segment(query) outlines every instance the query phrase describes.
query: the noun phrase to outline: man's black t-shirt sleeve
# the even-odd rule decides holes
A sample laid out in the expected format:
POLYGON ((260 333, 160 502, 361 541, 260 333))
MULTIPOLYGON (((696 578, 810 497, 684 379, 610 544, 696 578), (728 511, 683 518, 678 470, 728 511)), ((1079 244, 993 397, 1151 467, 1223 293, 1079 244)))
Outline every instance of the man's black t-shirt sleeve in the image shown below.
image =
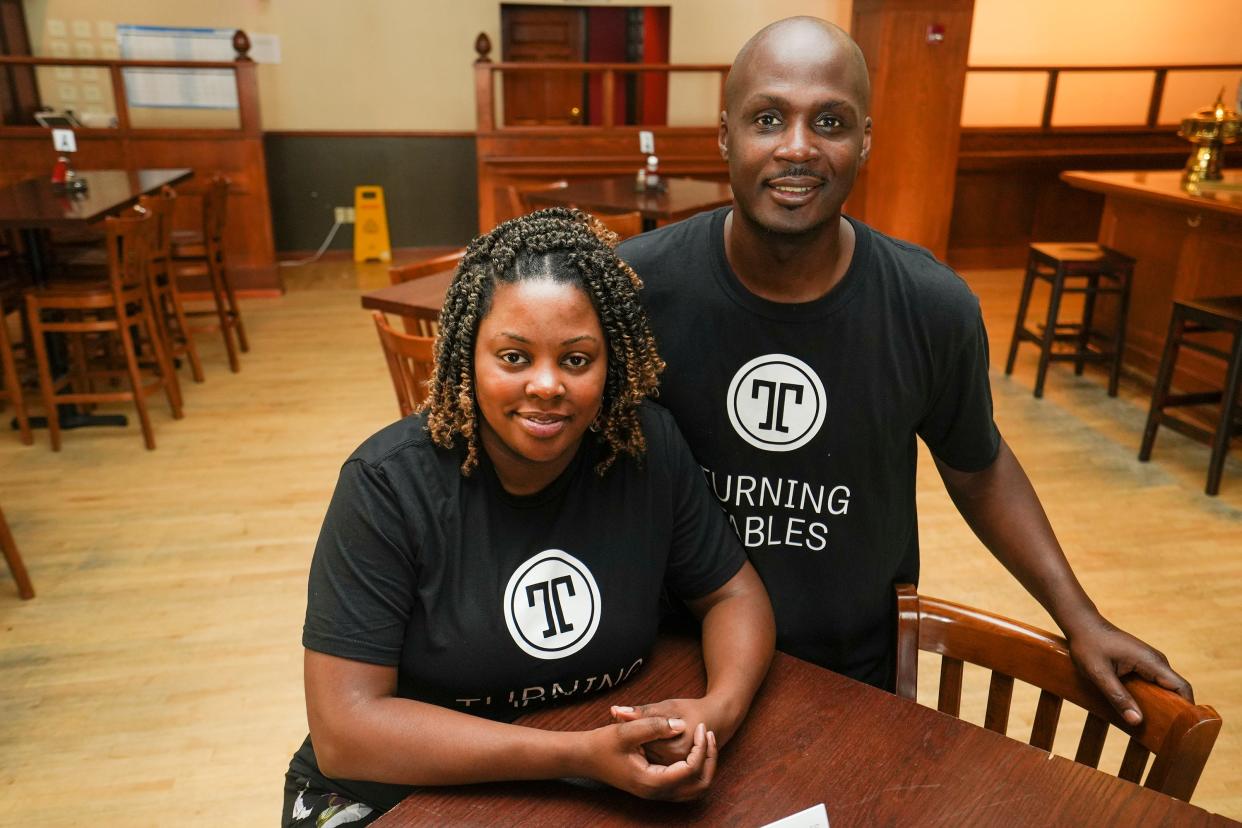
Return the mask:
POLYGON ((398 665, 409 619, 410 599, 415 589, 415 548, 398 501, 381 469, 356 458, 344 464, 320 533, 309 577, 308 609, 303 634, 303 644, 306 648, 345 658, 382 665, 398 665))
POLYGON ((980 471, 994 463, 1000 444, 1000 436, 993 419, 993 407, 988 374, 989 362, 988 341, 981 314, 976 307, 973 321, 963 321, 952 345, 952 352, 936 385, 931 402, 917 430, 933 455, 952 468, 966 472, 980 471))

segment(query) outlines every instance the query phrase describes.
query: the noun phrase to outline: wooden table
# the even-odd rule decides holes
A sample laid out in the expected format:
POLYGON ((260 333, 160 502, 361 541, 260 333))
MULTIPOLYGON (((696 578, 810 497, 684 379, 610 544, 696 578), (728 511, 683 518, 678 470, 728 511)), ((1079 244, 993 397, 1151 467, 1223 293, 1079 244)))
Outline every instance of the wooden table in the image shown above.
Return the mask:
POLYGON ((0 189, 0 228, 13 228, 21 231, 33 279, 37 284, 45 282, 47 266, 43 234, 48 230, 81 227, 118 213, 137 202, 140 197, 157 191, 164 186, 180 183, 192 177, 192 168, 171 169, 111 170, 78 170, 79 177, 87 182, 88 188, 83 192, 71 194, 55 189, 48 178, 28 179, 0 189))
POLYGON ((434 318, 440 311, 448 288, 452 281, 454 270, 448 270, 443 272, 367 292, 362 295, 361 302, 363 308, 385 312, 412 318, 434 318))
MULTIPOLYGON (((49 261, 47 235, 49 230, 82 227, 118 213, 136 203, 140 197, 185 181, 193 176, 193 170, 188 168, 113 170, 80 170, 77 175, 89 185, 85 191, 69 193, 54 188, 48 178, 27 179, 0 189, 0 228, 15 228, 21 233, 29 281, 36 286, 47 285, 49 261)), ((128 419, 122 415, 84 415, 74 405, 61 405, 58 423, 62 429, 104 425, 125 427, 128 419)), ((49 354, 53 373, 59 375, 67 369, 67 360, 60 337, 48 336, 49 354)), ((29 420, 32 427, 46 427, 46 418, 34 417, 29 420)))
POLYGON ((733 203, 729 183, 676 177, 661 177, 666 187, 664 191, 634 191, 634 176, 612 176, 597 178, 569 179, 568 187, 528 192, 523 196, 534 206, 575 206, 587 211, 618 213, 638 211, 642 216, 644 230, 654 229, 658 225, 674 222, 703 211, 733 203))
MULTIPOLYGON (((1170 319, 1173 300, 1242 293, 1242 171, 1226 171, 1225 189, 1205 189, 1193 194, 1181 188, 1181 171, 1066 172, 1060 177, 1072 186, 1104 194, 1105 202, 1098 241, 1137 259, 1127 326, 1126 364, 1152 377, 1158 365, 1170 319)), ((1176 383, 1180 387, 1207 383, 1217 388, 1223 386, 1221 363, 1183 349, 1176 383)), ((1102 325, 1111 325, 1111 308, 1104 307, 1102 325)))
MULTIPOLYGON (((1238 823, 814 666, 778 652, 771 671, 744 726, 724 750, 713 787, 704 800, 691 804, 649 802, 614 790, 591 790, 559 782, 493 784, 422 790, 410 796, 374 824, 382 827, 417 826, 684 824, 758 826, 824 802, 833 828, 860 825, 1133 825, 1224 826, 1238 823)), ((697 642, 672 638, 663 640, 641 673, 623 686, 578 704, 525 717, 521 722, 550 729, 585 729, 606 724, 608 706, 700 694, 705 684, 697 642)))

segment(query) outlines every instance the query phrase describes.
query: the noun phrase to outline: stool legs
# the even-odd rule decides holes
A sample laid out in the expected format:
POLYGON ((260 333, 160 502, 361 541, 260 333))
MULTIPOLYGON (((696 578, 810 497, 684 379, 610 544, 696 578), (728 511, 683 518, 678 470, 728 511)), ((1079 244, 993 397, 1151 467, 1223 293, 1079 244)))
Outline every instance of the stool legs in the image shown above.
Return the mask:
POLYGON ((1132 269, 1128 269, 1120 274, 1122 291, 1119 296, 1116 327, 1113 340, 1113 350, 1114 354, 1109 377, 1108 396, 1117 397, 1122 362, 1124 357, 1125 343, 1125 333, 1127 328, 1133 273, 1132 269))
POLYGON ((54 389, 39 305, 33 296, 28 296, 28 318, 31 330, 31 342, 34 348, 41 394, 43 401, 52 451, 59 451, 61 447, 61 436, 59 420, 59 414, 54 396, 54 389))
POLYGON ((1053 280, 1047 312, 1047 317, 1045 331, 1040 345, 1041 351, 1034 390, 1034 397, 1042 398, 1044 385, 1049 364, 1051 359, 1054 340, 1056 335, 1057 321, 1063 286, 1063 278, 1062 273, 1059 268, 1053 280))
POLYGON ((3 376, 3 390, 6 397, 13 407, 21 441, 28 445, 34 443, 21 386, 21 377, 18 372, 14 353, 8 335, 4 314, 0 312, 0 372, 3 376))
POLYGON ((1005 368, 1005 375, 1011 375, 1014 367, 1019 344, 1021 340, 1025 325, 1025 321, 1035 280, 1035 263, 1032 255, 1028 257, 1028 263, 1024 278, 1020 301, 1018 309, 1005 368))
POLYGON ((19 596, 24 600, 35 598, 35 592, 13 537, 1 510, 0 512, 0 546, 18 588, 19 596))
POLYGON ((1218 494, 1224 465, 1233 429, 1233 423, 1240 383, 1242 379, 1242 330, 1234 335, 1226 382, 1221 402, 1220 417, 1213 440, 1205 493, 1213 496, 1218 494))
POLYGON ((1147 462, 1150 458, 1162 412, 1165 405, 1180 344, 1183 319, 1177 306, 1175 306, 1171 318, 1168 332, 1154 386, 1151 404, 1142 440, 1138 459, 1142 462, 1147 462))
POLYGON ((1085 362, 1084 358, 1092 335, 1096 295, 1099 288, 1099 277, 1095 275, 1088 276, 1087 289, 1084 299, 1083 313, 1077 343, 1077 357, 1074 362, 1074 372, 1076 376, 1081 376, 1084 370, 1085 362))

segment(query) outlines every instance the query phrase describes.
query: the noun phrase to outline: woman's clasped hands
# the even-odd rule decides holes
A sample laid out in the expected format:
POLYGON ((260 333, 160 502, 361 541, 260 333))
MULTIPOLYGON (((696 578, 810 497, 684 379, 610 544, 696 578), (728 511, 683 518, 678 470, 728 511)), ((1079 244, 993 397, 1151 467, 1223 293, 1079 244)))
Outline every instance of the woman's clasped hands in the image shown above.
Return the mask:
POLYGON ((689 801, 701 797, 711 785, 717 767, 718 747, 715 734, 701 721, 690 724, 684 718, 649 715, 633 717, 587 732, 590 747, 584 759, 588 776, 643 798, 673 801, 689 801), (678 753, 671 745, 684 745, 686 749, 678 753))

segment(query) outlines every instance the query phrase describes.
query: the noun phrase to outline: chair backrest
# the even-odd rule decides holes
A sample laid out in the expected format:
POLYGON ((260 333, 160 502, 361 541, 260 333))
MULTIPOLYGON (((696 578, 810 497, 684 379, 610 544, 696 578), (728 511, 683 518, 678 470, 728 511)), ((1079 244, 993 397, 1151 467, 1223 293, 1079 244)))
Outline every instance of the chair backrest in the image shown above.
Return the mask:
POLYGON ((222 256, 224 248, 224 236, 227 220, 227 206, 230 183, 228 179, 220 174, 215 174, 203 194, 203 230, 204 240, 210 255, 222 256))
POLYGON ((508 204, 511 217, 517 217, 532 211, 532 206, 527 202, 526 195, 532 193, 558 189, 562 189, 568 186, 568 180, 558 180, 551 182, 521 185, 512 184, 507 187, 508 204))
POLYGON ((1064 699, 1084 709, 1087 715, 1074 760, 1097 768, 1110 724, 1130 736, 1117 776, 1139 784, 1151 753, 1155 756, 1143 785, 1188 802, 1221 728, 1221 718, 1210 706, 1194 704, 1165 689, 1132 675, 1122 680, 1144 714, 1138 727, 1127 724, 1093 683, 1079 673, 1071 658, 1067 641, 1060 636, 985 611, 918 594, 912 585, 897 585, 897 694, 915 700, 919 649, 942 655, 937 708, 948 715, 959 716, 964 661, 992 670, 984 726, 1005 735, 1015 678, 1041 689, 1029 744, 1051 752, 1064 699))
POLYGON ((399 284, 432 275, 455 270, 466 252, 465 247, 425 260, 416 263, 390 268, 389 275, 391 284, 399 284))
POLYGON ((151 214, 155 220, 155 228, 151 248, 151 256, 153 265, 161 274, 165 273, 171 256, 173 211, 175 207, 176 192, 168 187, 164 187, 158 195, 140 197, 138 207, 151 214))
POLYGON ((428 382, 431 378, 434 367, 433 339, 429 337, 414 336, 397 331, 388 325, 386 317, 381 312, 373 311, 373 317, 394 387, 401 416, 409 416, 428 395, 428 382))
POLYGON ((622 240, 635 236, 643 232, 642 216, 639 210, 625 213, 594 213, 595 217, 622 240))
POLYGON ((119 218, 111 217, 104 220, 109 277, 115 297, 120 307, 133 299, 127 295, 137 290, 145 296, 145 285, 149 272, 151 252, 157 232, 157 222, 154 214, 148 212, 119 218), (127 301, 121 301, 124 295, 127 301))

